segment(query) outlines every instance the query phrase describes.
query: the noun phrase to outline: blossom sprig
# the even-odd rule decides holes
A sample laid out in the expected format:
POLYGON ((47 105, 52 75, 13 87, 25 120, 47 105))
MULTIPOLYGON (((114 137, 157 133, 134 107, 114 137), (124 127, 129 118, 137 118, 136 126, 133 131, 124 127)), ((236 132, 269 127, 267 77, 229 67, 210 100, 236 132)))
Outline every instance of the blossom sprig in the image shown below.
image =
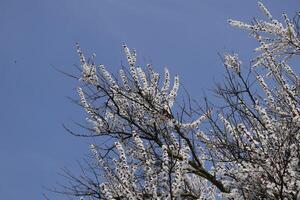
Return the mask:
MULTIPOLYGON (((80 47, 78 43, 76 43, 77 52, 80 59, 81 64, 82 68, 82 76, 81 80, 92 84, 96 84, 98 82, 98 78, 97 73, 95 62, 93 60, 91 63, 87 62, 83 53, 80 48, 80 47)), ((95 57, 94 55, 93 58, 95 57)))
POLYGON ((239 59, 237 54, 230 54, 226 53, 224 56, 224 62, 225 66, 233 70, 237 73, 240 73, 241 61, 239 59))

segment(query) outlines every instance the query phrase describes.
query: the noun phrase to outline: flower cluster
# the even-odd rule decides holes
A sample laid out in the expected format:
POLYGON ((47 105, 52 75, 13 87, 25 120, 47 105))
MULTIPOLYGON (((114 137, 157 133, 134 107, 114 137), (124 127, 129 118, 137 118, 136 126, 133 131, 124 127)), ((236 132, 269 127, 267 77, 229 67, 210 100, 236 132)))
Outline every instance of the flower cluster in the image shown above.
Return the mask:
POLYGON ((240 73, 240 70, 241 62, 238 57, 237 54, 229 55, 231 54, 226 53, 224 56, 224 63, 226 67, 233 69, 236 73, 240 73))

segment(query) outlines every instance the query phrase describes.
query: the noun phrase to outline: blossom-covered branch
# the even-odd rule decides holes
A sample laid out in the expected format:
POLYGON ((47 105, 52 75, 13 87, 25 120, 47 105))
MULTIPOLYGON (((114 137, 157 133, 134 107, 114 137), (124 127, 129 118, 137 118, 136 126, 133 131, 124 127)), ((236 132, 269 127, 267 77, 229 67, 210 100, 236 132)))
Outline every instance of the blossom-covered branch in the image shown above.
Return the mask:
POLYGON ((173 79, 166 67, 163 74, 157 73, 150 64, 140 68, 135 50, 130 50, 124 43, 123 48, 129 66, 123 66, 116 75, 111 74, 104 65, 95 65, 95 56, 88 60, 77 43, 77 52, 80 58, 82 72, 78 89, 79 103, 85 110, 87 117, 89 136, 95 137, 95 143, 90 146, 94 161, 88 164, 95 178, 91 179, 87 175, 77 178, 67 173, 67 177, 77 183, 66 188, 66 193, 96 199, 110 200, 115 199, 217 199, 300 199, 300 118, 299 95, 300 81, 289 61, 300 54, 300 39, 296 25, 287 15, 283 15, 284 23, 279 22, 260 1, 258 5, 268 21, 256 20, 250 24, 234 20, 229 20, 230 25, 247 30, 260 44, 255 50, 257 54, 250 68, 246 70, 237 54, 224 53, 224 63, 227 73, 225 83, 217 86, 216 92, 222 100, 216 104, 208 102, 203 108, 195 107, 189 101, 181 103, 177 100, 177 96, 184 95, 180 93, 180 80, 177 74, 173 79))

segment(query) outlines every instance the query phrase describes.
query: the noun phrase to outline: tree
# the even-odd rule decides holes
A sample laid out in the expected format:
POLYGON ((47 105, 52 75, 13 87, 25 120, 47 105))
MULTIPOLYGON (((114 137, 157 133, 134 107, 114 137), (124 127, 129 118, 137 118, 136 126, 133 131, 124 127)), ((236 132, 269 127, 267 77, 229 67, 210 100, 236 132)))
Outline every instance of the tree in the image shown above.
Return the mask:
POLYGON ((284 14, 284 24, 274 18, 260 1, 259 6, 269 21, 258 21, 248 24, 234 20, 228 20, 232 26, 247 30, 260 44, 255 50, 258 54, 247 71, 236 54, 224 54, 223 59, 227 73, 224 84, 217 86, 215 92, 221 99, 217 106, 207 100, 205 106, 196 106, 191 103, 189 95, 184 95, 187 101, 181 102, 176 101, 179 88, 179 76, 175 76, 172 86, 169 70, 165 69, 162 82, 160 75, 149 65, 144 68, 136 66, 136 52, 123 45, 124 51, 128 61, 128 67, 122 67, 119 72, 119 78, 110 74, 103 65, 96 66, 94 57, 88 61, 77 43, 77 52, 80 58, 82 70, 81 85, 77 90, 80 98, 79 104, 84 108, 88 116, 88 135, 73 134, 79 136, 89 136, 99 138, 105 142, 100 145, 94 144, 89 147, 95 159, 87 164, 88 168, 82 168, 83 175, 77 178, 68 171, 64 173, 70 180, 70 185, 64 186, 64 193, 94 199, 215 199, 219 198, 238 199, 300 199, 300 113, 299 100, 300 82, 296 72, 289 66, 289 61, 300 54, 300 41, 298 23, 299 15, 292 21, 284 14), (203 120, 209 123, 202 124, 203 120))

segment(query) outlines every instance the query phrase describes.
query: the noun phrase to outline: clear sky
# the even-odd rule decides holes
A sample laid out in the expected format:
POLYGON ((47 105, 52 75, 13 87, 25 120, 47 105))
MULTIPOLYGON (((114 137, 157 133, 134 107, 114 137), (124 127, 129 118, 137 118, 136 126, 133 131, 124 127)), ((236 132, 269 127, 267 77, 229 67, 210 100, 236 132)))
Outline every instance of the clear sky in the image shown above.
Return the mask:
MULTIPOLYGON (((164 66, 168 66, 172 74, 180 74, 182 82, 194 98, 201 99, 204 90, 212 87, 214 81, 220 81, 224 71, 217 53, 227 51, 239 53, 246 66, 253 54, 252 49, 256 46, 256 42, 248 37, 247 33, 230 27, 225 20, 230 18, 239 19, 250 22, 254 16, 262 16, 255 0, 110 0, 0 0, 0 141, 0 199, 11 200, 35 200, 42 199, 42 194, 45 193, 54 200, 56 196, 46 191, 43 187, 53 187, 60 178, 57 174, 62 167, 75 168, 77 160, 81 160, 88 152, 87 144, 91 141, 71 136, 62 128, 62 122, 74 128, 73 121, 83 121, 85 117, 81 108, 71 103, 66 97, 76 97, 75 89, 77 82, 57 72, 52 66, 71 73, 77 72, 72 64, 80 64, 74 47, 76 42, 80 43, 82 48, 87 54, 96 53, 98 64, 105 64, 108 69, 115 71, 125 59, 121 48, 122 42, 126 42, 129 47, 137 48, 139 63, 146 63, 151 62, 158 71, 162 70, 164 66)), ((299 0, 287 0, 285 1, 263 1, 274 15, 280 18, 283 11, 292 16, 299 8, 299 0)))

